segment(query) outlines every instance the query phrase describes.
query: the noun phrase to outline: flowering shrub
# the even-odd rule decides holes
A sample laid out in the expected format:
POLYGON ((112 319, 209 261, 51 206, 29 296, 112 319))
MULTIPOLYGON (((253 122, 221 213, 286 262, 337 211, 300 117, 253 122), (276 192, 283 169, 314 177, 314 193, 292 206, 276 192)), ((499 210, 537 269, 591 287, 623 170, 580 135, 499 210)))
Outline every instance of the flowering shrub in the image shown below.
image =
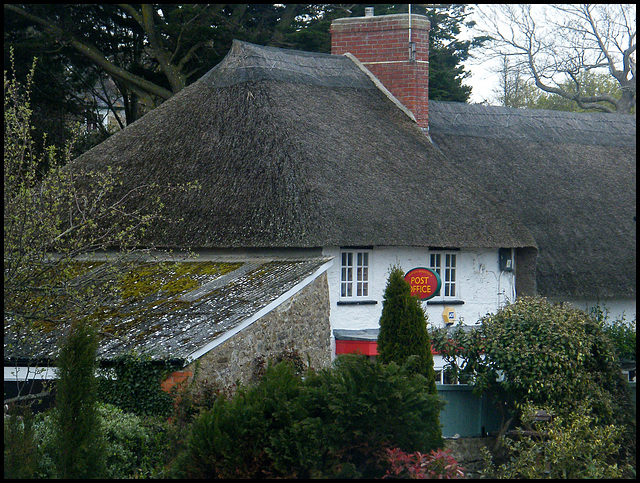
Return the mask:
POLYGON ((397 448, 387 449, 388 459, 391 469, 387 471, 385 478, 428 479, 455 479, 464 478, 464 469, 458 466, 457 462, 451 455, 449 450, 433 450, 428 454, 423 454, 419 452, 411 453, 407 453, 397 448))

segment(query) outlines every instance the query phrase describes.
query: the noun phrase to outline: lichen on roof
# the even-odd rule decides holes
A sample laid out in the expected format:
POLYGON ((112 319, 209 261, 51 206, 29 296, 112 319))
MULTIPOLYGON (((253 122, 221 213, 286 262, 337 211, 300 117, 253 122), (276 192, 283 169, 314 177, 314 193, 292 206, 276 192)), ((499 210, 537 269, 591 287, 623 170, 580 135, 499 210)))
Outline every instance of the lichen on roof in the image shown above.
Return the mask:
MULTIPOLYGON (((108 360, 132 351, 158 359, 184 359, 222 334, 232 329, 284 294, 327 262, 328 258, 310 258, 301 260, 215 261, 149 262, 138 263, 127 269, 115 283, 115 289, 108 300, 87 317, 98 324, 101 340, 98 350, 98 359, 108 360)), ((5 321, 5 360, 31 358, 47 360, 55 359, 59 339, 69 323, 64 317, 60 317, 56 325, 46 331, 40 331, 36 342, 24 343, 12 329, 11 321, 5 321)), ((100 264, 95 264, 93 275, 104 277, 100 264)), ((86 284, 90 279, 90 272, 79 274, 86 284)))

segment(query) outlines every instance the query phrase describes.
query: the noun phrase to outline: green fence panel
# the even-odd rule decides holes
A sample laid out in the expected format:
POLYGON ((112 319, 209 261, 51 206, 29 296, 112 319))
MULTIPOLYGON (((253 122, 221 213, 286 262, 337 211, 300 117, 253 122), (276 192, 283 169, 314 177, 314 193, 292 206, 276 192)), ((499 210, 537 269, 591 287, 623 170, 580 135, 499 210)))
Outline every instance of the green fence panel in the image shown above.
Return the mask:
MULTIPOLYGON (((458 437, 478 437, 497 432, 500 428, 501 418, 499 410, 486 395, 478 396, 473 393, 473 386, 466 385, 437 384, 438 395, 447 402, 440 414, 440 419, 443 437, 447 438, 458 437)), ((636 404, 636 382, 629 383, 633 403, 636 404)))
POLYGON ((501 420, 500 413, 486 395, 478 396, 473 393, 473 387, 468 385, 451 385, 443 384, 437 386, 438 394, 447 402, 440 415, 440 421, 442 425, 443 437, 471 437, 482 436, 499 429, 501 420))

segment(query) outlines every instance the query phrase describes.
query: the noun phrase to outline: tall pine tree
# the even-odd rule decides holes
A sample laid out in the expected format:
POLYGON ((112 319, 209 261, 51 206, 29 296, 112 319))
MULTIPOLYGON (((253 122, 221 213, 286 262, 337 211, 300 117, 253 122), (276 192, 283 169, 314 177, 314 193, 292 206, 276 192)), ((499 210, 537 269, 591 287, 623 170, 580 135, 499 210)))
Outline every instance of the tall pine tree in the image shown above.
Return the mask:
POLYGON ((415 367, 417 372, 425 376, 429 382, 429 392, 437 395, 430 338, 426 324, 426 316, 419 300, 411 295, 410 285, 405 281, 402 269, 398 267, 392 267, 384 294, 382 313, 380 320, 380 329, 377 344, 380 361, 384 364, 392 362, 402 365, 406 363, 410 356, 418 356, 415 367))

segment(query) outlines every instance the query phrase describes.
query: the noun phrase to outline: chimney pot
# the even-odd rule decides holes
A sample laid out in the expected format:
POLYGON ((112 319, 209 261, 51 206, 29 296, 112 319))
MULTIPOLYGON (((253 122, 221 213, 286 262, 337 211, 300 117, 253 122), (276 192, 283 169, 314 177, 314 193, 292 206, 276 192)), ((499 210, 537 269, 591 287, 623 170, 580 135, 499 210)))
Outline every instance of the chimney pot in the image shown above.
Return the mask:
POLYGON ((374 15, 374 7, 365 7, 365 17, 373 17, 374 15))

